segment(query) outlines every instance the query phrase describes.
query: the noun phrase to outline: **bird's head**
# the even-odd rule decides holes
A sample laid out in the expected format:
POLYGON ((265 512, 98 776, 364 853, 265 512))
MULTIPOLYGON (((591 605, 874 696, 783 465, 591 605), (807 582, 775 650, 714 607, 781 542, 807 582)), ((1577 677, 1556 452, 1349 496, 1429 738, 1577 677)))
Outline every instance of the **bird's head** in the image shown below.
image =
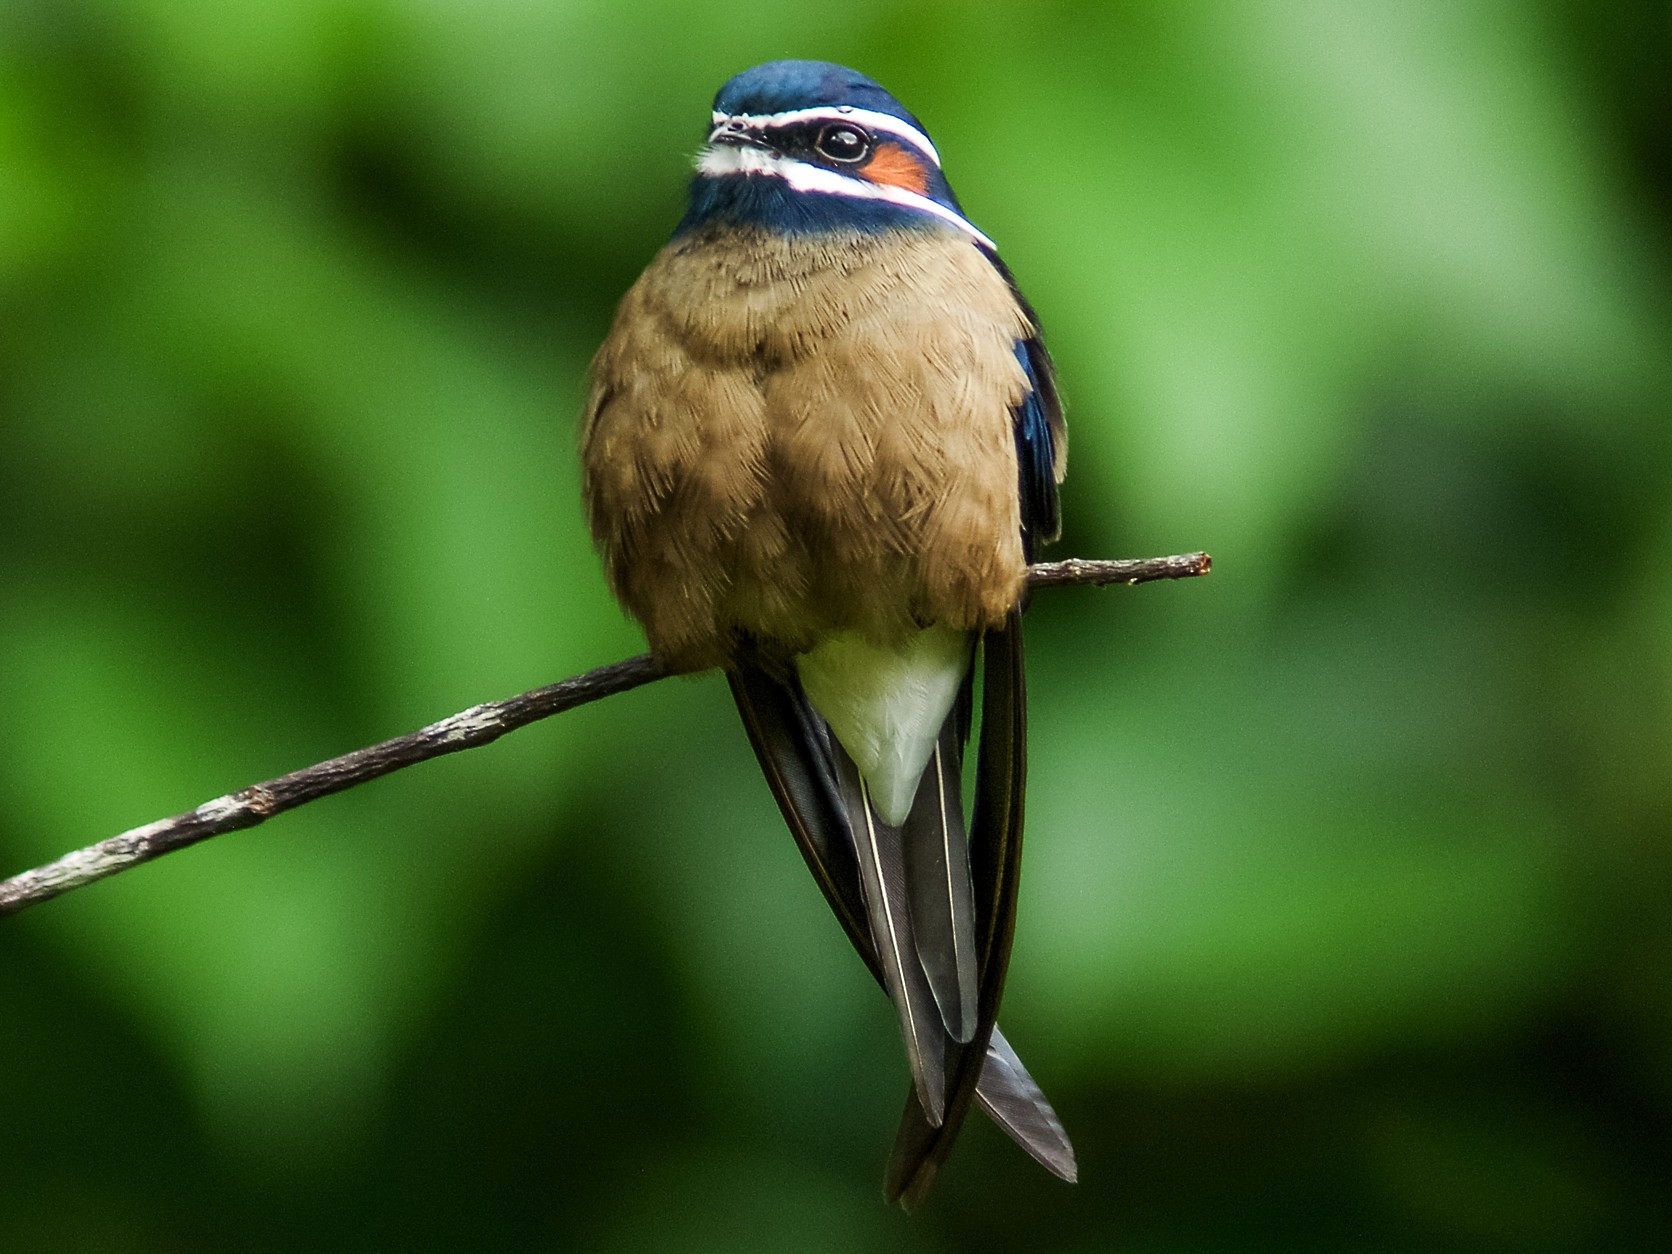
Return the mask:
POLYGON ((697 158, 689 209, 678 231, 679 235, 716 222, 764 227, 792 233, 852 229, 876 231, 904 228, 957 229, 991 252, 993 244, 965 218, 941 169, 939 153, 916 118, 875 81, 853 70, 826 62, 785 60, 759 65, 728 80, 715 97, 707 141, 697 158))

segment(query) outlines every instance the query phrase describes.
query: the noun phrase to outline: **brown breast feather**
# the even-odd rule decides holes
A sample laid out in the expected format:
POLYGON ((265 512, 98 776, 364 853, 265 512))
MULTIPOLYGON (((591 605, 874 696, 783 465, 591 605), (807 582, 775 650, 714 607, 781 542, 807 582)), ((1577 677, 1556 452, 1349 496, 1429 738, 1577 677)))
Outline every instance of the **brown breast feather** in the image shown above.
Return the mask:
POLYGON ((1011 411, 1029 386, 1012 346, 1032 331, 1003 278, 966 237, 952 231, 790 238, 734 229, 694 234, 666 246, 627 295, 593 364, 581 447, 588 514, 615 593, 643 626, 655 654, 683 670, 725 664, 742 632, 783 653, 800 652, 827 631, 850 627, 883 644, 931 621, 967 630, 997 624, 1018 599, 1025 576, 1011 411))

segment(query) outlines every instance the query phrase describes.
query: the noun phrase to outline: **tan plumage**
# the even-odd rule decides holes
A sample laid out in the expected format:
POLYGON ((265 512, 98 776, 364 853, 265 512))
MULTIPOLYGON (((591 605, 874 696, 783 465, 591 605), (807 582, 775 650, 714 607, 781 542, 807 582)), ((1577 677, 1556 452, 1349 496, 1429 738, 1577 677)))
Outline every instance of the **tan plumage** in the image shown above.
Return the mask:
POLYGON ((754 229, 711 228, 679 238, 662 250, 623 300, 610 333, 593 361, 582 443, 588 514, 615 593, 641 623, 657 657, 682 670, 727 664, 742 632, 782 655, 804 651, 821 636, 845 627, 887 646, 930 622, 965 631, 997 626, 1020 598, 1025 576, 1012 411, 1029 389, 1013 345, 1034 332, 1005 279, 965 235, 933 229, 794 237, 754 229))

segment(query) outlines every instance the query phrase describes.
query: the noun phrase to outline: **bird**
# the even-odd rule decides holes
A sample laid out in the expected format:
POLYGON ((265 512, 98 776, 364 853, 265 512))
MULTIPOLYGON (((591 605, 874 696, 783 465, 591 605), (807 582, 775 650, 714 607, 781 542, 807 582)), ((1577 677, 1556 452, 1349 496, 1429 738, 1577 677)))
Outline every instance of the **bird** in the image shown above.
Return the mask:
POLYGON ((909 1208, 924 1200, 973 1103, 1051 1173, 1075 1180, 1075 1152, 1055 1112, 996 1024, 1015 924, 1026 760, 1026 705, 1021 620, 1035 547, 1058 537, 1067 441, 1062 404, 1036 316, 990 239, 965 216, 923 124, 873 78, 831 62, 780 59, 739 72, 716 93, 681 221, 624 297, 591 366, 580 437, 584 508, 612 590, 670 672, 723 669, 750 743, 799 849, 847 937, 893 1003, 912 1078, 885 1176, 884 1196, 909 1208), (966 745, 976 726, 974 804, 966 824, 962 783, 966 745))

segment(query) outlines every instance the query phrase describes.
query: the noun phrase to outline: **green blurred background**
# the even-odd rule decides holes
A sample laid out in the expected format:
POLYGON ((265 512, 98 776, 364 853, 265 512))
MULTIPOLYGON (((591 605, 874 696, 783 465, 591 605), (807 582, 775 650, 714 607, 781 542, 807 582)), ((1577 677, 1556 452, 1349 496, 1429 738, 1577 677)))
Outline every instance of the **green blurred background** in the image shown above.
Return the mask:
POLYGON ((1211 550, 1217 572, 1196 583, 1040 595, 1029 617, 1034 723, 1028 869, 1005 1023, 1077 1140, 1083 1183, 1061 1186, 974 1120, 927 1210, 908 1219, 880 1203, 880 1174, 906 1079, 893 1022, 800 865, 715 676, 652 686, 231 836, 0 923, 0 1246, 21 1251, 380 1249, 815 1250, 1654 1250, 1672 1248, 1672 88, 1666 5, 1314 0, 676 5, 645 0, 4 0, 0 36, 0 874, 241 786, 642 648, 608 598, 579 514, 574 434, 584 364, 618 298, 676 221, 713 90, 736 70, 781 55, 840 59, 881 79, 926 120, 971 216, 997 240, 1047 323, 1074 430, 1062 556, 1211 550))

